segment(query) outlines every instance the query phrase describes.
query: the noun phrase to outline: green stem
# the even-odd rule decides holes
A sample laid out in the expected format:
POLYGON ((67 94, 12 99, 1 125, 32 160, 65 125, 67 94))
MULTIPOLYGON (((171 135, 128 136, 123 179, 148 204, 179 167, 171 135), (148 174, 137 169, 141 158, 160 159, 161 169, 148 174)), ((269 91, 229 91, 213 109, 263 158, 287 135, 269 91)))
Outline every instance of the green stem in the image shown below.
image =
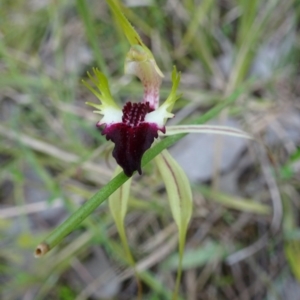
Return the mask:
MULTIPOLYGON (((54 230, 42 243, 38 245, 35 251, 35 256, 39 257, 45 254, 59 243, 71 232, 117 189, 128 180, 128 177, 122 172, 104 186, 91 198, 75 212, 65 221, 54 230)), ((142 168, 147 164, 162 151, 172 145, 187 134, 180 134, 178 135, 170 136, 165 138, 148 150, 145 154, 142 160, 142 168)), ((194 121, 193 124, 203 124, 214 117, 226 107, 235 101, 245 90, 245 86, 240 87, 240 88, 224 101, 214 107, 194 121)))
POLYGON ((122 227, 118 227, 119 235, 121 239, 122 244, 126 254, 127 260, 130 266, 136 267, 135 266, 135 262, 131 253, 126 237, 125 229, 123 225, 122 227))
POLYGON ((142 299, 142 286, 139 274, 136 269, 136 264, 131 253, 127 240, 126 235, 123 219, 122 222, 120 225, 116 224, 118 228, 119 235, 121 239, 122 244, 126 254, 129 265, 133 267, 134 272, 137 284, 138 294, 138 300, 142 299))
POLYGON ((172 300, 177 300, 178 298, 179 290, 182 274, 182 265, 184 250, 185 243, 186 237, 187 227, 182 230, 179 230, 179 262, 177 271, 177 275, 176 279, 175 288, 173 293, 172 300))

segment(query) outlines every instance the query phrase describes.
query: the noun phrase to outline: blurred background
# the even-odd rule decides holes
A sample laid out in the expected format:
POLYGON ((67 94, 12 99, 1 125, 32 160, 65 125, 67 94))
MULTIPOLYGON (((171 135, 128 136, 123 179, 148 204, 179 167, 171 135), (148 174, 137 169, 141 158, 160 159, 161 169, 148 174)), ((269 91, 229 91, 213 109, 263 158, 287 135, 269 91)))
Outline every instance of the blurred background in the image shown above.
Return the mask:
MULTIPOLYGON (((241 128, 254 136, 257 142, 224 136, 204 135, 188 135, 169 150, 187 173, 192 184, 194 199, 193 217, 189 228, 184 260, 180 299, 193 300, 232 299, 300 300, 300 282, 299 178, 300 174, 300 64, 300 0, 294 0, 181 0, 128 0, 123 2, 125 13, 152 51, 165 76, 160 96, 164 100, 170 89, 170 74, 174 63, 182 73, 180 90, 184 95, 175 107, 176 115, 168 124, 187 123, 230 96, 237 88, 243 86, 242 96, 210 123, 241 128)), ((121 299, 134 299, 137 292, 136 282, 122 259, 123 249, 105 202, 71 234, 43 258, 35 259, 33 253, 36 246, 58 225, 111 179, 115 164, 111 156, 112 146, 95 127, 98 118, 85 103, 98 101, 80 82, 93 67, 97 67, 108 76, 113 95, 118 102, 139 101, 143 93, 141 83, 123 74, 124 58, 129 49, 129 45, 116 25, 105 1, 67 0, 1 0, 0 5, 0 298, 4 300, 30 299, 121 299)), ((174 286, 178 257, 176 227, 172 219, 164 187, 154 165, 148 164, 142 177, 135 175, 126 220, 128 239, 139 269, 144 271, 143 283, 144 299, 169 299, 174 286)))

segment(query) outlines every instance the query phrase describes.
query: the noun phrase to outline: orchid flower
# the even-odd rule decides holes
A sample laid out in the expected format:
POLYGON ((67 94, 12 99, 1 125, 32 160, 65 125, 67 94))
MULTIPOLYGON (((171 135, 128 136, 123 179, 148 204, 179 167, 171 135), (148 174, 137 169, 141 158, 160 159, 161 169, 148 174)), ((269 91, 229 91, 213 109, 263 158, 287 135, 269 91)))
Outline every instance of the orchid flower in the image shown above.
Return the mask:
MULTIPOLYGON (((137 76, 140 80, 144 88, 143 100, 138 103, 126 102, 122 108, 115 102, 111 94, 107 78, 97 69, 93 69, 94 75, 87 73, 96 88, 85 82, 86 87, 100 100, 100 104, 87 102, 87 104, 96 108, 95 113, 103 115, 96 127, 102 128, 102 134, 106 136, 106 140, 111 140, 114 144, 113 156, 126 175, 131 178, 135 171, 142 175, 141 160, 146 150, 150 148, 154 141, 160 136, 192 132, 207 132, 222 133, 245 137, 250 137, 238 129, 217 126, 197 125, 182 125, 166 127, 167 119, 174 117, 172 110, 175 103, 180 96, 177 92, 180 80, 180 73, 173 66, 172 77, 172 86, 169 96, 160 106, 159 99, 159 89, 164 76, 157 64, 151 51, 145 46, 140 37, 123 14, 115 0, 106 0, 123 30, 131 46, 125 60, 125 73, 137 76)), ((182 169, 166 150, 154 158, 166 187, 172 214, 179 231, 179 246, 180 262, 176 285, 177 292, 180 281, 181 263, 187 229, 192 213, 192 194, 190 185, 186 175, 182 169)), ((129 180, 110 196, 109 202, 111 211, 124 246, 129 253, 124 227, 124 221, 129 195, 131 180, 129 180)), ((116 174, 122 170, 118 167, 116 174)), ((128 254, 130 262, 133 258, 128 254)))
POLYGON ((141 175, 141 160, 145 151, 150 148, 155 138, 158 138, 158 132, 166 133, 165 121, 174 116, 171 112, 172 106, 179 97, 176 92, 180 80, 180 76, 175 67, 172 74, 173 87, 169 96, 163 104, 159 107, 159 89, 162 74, 157 72, 155 68, 155 61, 151 61, 146 58, 141 61, 132 60, 138 55, 140 59, 145 54, 140 46, 132 47, 127 57, 126 71, 137 75, 141 80, 144 86, 144 96, 142 102, 138 103, 126 102, 122 109, 116 104, 111 95, 106 77, 99 70, 94 69, 95 78, 88 74, 99 90, 98 92, 89 85, 85 83, 88 88, 99 98, 102 104, 86 103, 98 109, 94 112, 103 115, 102 119, 97 124, 98 127, 104 126, 101 134, 105 135, 107 140, 111 140, 115 145, 113 152, 113 156, 117 162, 123 169, 125 174, 130 178, 136 170, 141 175))
POLYGON ((176 101, 180 96, 176 93, 180 80, 180 74, 174 66, 172 74, 172 88, 170 94, 160 107, 159 104, 159 89, 164 76, 157 64, 150 50, 144 45, 139 36, 118 8, 114 1, 107 1, 116 15, 123 27, 127 37, 132 46, 126 57, 125 64, 125 73, 137 76, 142 82, 144 89, 144 95, 142 101, 139 103, 126 102, 122 109, 117 105, 112 96, 109 88, 108 81, 104 74, 97 69, 93 69, 94 77, 88 73, 90 78, 98 90, 95 89, 85 82, 84 83, 100 101, 102 104, 86 103, 98 110, 94 112, 103 116, 101 120, 97 123, 97 127, 101 128, 103 126, 102 134, 105 135, 107 140, 111 140, 115 145, 113 152, 113 156, 117 162, 123 169, 125 174, 130 178, 136 170, 141 175, 141 159, 146 150, 150 148, 155 138, 158 138, 159 131, 161 136, 184 133, 196 133, 207 132, 227 134, 250 138, 244 132, 237 129, 221 126, 193 125, 182 125, 166 127, 165 124, 168 119, 174 117, 172 113, 172 109, 176 101))

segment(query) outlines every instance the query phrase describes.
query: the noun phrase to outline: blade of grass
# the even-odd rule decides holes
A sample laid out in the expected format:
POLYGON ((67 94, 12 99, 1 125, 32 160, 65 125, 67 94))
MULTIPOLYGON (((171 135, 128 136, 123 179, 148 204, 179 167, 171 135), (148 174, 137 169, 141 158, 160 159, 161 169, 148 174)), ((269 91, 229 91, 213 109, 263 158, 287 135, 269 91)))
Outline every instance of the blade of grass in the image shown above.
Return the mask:
POLYGON ((203 186, 199 187, 197 187, 202 194, 207 197, 211 197, 212 199, 213 200, 227 207, 239 210, 246 212, 256 213, 266 215, 270 214, 271 210, 269 206, 259 203, 249 199, 238 198, 233 196, 218 192, 210 190, 210 189, 203 186))
MULTIPOLYGON (((253 21, 251 25, 247 30, 247 34, 243 37, 243 41, 238 50, 234 65, 230 74, 228 85, 227 85, 225 94, 230 94, 242 81, 246 76, 248 72, 255 54, 254 50, 256 47, 258 42, 263 35, 266 27, 266 23, 272 15, 273 11, 276 7, 278 0, 272 0, 267 2, 264 8, 262 13, 258 15, 255 19, 250 19, 253 21)), ((249 20, 247 20, 247 24, 249 24, 249 20)), ((254 10, 255 6, 251 9, 254 10)))
POLYGON ((103 56, 101 52, 101 50, 97 42, 98 40, 98 36, 96 33, 95 26, 92 21, 93 19, 89 10, 88 3, 87 5, 88 2, 84 0, 77 0, 76 3, 77 9, 83 21, 88 39, 93 51, 94 56, 96 60, 97 64, 103 72, 107 75, 109 74, 108 70, 104 61, 103 56))
POLYGON ((240 48, 242 46, 244 41, 248 34, 249 29, 252 26, 255 19, 258 7, 259 1, 255 0, 250 1, 246 0, 242 0, 241 2, 240 0, 240 6, 242 10, 242 14, 239 25, 238 30, 238 32, 237 43, 240 48))

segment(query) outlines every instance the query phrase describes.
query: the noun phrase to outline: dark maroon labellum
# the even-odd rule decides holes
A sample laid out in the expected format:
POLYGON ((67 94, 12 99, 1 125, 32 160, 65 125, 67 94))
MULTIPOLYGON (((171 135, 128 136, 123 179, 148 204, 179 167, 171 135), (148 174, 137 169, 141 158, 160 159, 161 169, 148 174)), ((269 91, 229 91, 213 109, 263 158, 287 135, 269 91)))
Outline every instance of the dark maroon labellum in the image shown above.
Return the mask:
POLYGON ((150 148, 155 138, 157 138, 159 129, 155 123, 148 123, 144 122, 146 114, 152 111, 148 103, 133 103, 129 102, 124 105, 123 112, 122 122, 107 126, 103 130, 102 134, 106 135, 106 139, 116 143, 113 152, 113 156, 119 165, 123 168, 124 172, 128 177, 132 176, 133 172, 138 171, 141 175, 141 159, 146 150, 150 148))

